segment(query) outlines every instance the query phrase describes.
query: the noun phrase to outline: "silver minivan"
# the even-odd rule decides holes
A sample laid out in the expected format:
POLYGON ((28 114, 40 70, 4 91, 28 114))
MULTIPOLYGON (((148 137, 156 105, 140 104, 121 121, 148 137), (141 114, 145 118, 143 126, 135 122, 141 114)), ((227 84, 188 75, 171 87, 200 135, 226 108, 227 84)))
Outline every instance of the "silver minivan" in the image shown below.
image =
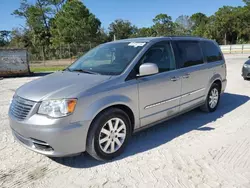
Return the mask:
POLYGON ((135 132, 174 117, 198 107, 207 112, 214 112, 219 104, 220 98, 226 87, 226 66, 224 58, 220 49, 214 41, 202 38, 190 37, 157 37, 155 38, 141 38, 121 40, 100 45, 91 50, 66 69, 30 82, 17 89, 11 103, 9 111, 10 124, 14 137, 24 146, 36 152, 52 157, 59 157, 73 155, 86 151, 95 158, 101 160, 109 160, 122 153, 131 135, 135 132))

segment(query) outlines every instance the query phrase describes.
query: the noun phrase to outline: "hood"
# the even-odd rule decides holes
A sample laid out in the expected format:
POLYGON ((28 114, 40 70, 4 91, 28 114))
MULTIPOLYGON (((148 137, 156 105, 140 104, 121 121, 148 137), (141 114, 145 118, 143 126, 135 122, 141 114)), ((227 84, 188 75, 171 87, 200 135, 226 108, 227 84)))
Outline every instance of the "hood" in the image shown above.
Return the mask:
POLYGON ((64 71, 60 71, 33 81, 26 84, 20 87, 16 92, 17 95, 23 98, 34 101, 38 101, 50 99, 57 99, 61 98, 78 97, 76 96, 79 92, 83 92, 109 79, 112 76, 98 75, 90 74, 64 71))

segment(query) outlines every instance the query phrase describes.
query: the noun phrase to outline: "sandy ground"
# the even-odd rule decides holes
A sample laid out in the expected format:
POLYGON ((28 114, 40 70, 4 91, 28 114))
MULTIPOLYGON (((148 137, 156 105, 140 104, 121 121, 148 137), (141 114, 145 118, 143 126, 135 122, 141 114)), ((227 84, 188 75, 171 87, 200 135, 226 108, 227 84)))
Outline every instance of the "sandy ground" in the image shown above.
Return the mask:
POLYGON ((250 188, 250 117, 249 113, 250 105, 249 97, 250 93, 250 81, 244 81, 241 77, 241 67, 247 56, 237 56, 231 55, 227 57, 228 79, 228 86, 224 95, 222 96, 220 105, 216 113, 208 114, 195 110, 170 121, 155 126, 142 132, 136 134, 132 139, 123 155, 114 161, 106 163, 96 161, 86 154, 77 157, 54 159, 54 160, 28 150, 21 146, 13 138, 9 126, 7 113, 10 100, 16 88, 25 83, 37 78, 38 77, 29 77, 5 79, 0 81, 0 187, 34 187, 36 188, 75 187, 156 187, 191 188, 196 187, 200 188, 217 187, 229 188, 234 187, 241 187, 250 188))

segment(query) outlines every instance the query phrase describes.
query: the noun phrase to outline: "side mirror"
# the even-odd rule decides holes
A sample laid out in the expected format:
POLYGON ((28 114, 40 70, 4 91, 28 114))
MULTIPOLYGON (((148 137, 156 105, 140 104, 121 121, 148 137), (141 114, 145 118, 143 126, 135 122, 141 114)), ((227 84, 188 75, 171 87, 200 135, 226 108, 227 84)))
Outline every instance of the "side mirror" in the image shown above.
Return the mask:
POLYGON ((159 70, 157 65, 153 63, 144 63, 146 64, 142 64, 139 68, 139 75, 137 76, 144 76, 151 75, 159 73, 159 70))
POLYGON ((250 59, 250 55, 248 58, 250 59))

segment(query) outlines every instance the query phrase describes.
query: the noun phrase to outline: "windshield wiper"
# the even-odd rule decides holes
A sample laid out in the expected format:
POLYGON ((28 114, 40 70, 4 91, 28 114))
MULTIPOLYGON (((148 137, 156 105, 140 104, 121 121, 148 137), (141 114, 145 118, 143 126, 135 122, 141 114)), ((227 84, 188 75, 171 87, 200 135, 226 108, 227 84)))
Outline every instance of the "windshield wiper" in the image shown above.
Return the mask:
POLYGON ((84 73, 93 74, 99 75, 99 73, 88 70, 84 69, 75 69, 70 71, 80 72, 84 73))
POLYGON ((63 69, 63 71, 67 71, 71 72, 72 71, 68 68, 64 68, 66 69, 63 69))

